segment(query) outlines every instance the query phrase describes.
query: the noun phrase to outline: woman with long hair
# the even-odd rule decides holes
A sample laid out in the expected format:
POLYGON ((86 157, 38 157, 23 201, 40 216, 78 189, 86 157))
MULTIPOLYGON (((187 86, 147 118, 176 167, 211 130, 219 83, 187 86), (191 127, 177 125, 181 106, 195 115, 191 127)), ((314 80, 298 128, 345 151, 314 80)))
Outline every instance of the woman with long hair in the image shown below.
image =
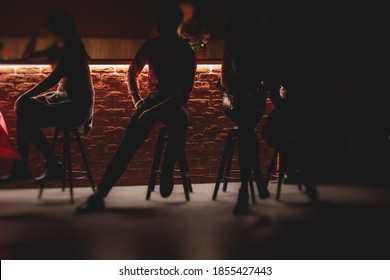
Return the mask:
POLYGON ((15 101, 15 108, 17 123, 17 147, 22 159, 15 162, 10 174, 2 177, 0 182, 9 182, 32 178, 28 165, 28 158, 30 143, 34 144, 47 160, 47 167, 42 175, 33 179, 37 182, 41 182, 62 177, 65 171, 61 163, 57 161, 56 156, 47 139, 40 129, 48 127, 70 128, 82 126, 88 127, 92 121, 94 94, 88 61, 88 56, 71 15, 63 10, 54 10, 49 12, 41 31, 50 36, 54 42, 49 48, 39 51, 34 51, 38 34, 35 34, 28 44, 23 56, 24 59, 38 59, 47 58, 52 65, 52 73, 34 87, 23 94, 15 101), (46 92, 56 85, 57 90, 46 92))

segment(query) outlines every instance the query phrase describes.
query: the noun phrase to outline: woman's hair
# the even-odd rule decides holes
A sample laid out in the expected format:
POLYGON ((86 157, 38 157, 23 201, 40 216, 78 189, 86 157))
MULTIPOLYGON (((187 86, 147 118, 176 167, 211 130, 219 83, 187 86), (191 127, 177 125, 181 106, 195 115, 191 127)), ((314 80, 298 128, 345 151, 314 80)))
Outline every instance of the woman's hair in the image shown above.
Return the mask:
POLYGON ((63 39, 67 40, 71 39, 75 37, 79 37, 73 17, 67 11, 61 10, 56 9, 49 11, 45 24, 49 32, 63 39))

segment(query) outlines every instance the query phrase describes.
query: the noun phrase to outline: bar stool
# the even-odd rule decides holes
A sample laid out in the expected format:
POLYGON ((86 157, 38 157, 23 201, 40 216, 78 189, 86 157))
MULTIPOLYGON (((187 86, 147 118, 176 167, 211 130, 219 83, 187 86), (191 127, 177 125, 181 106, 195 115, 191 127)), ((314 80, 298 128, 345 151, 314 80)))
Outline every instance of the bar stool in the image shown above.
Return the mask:
MULTIPOLYGON (((226 142, 224 148, 215 186, 212 198, 214 200, 216 200, 219 189, 220 184, 223 178, 223 191, 226 192, 228 183, 230 181, 241 181, 241 178, 237 176, 231 176, 231 173, 240 173, 239 169, 232 169, 232 162, 236 143, 238 140, 240 130, 239 130, 238 126, 234 126, 233 128, 229 129, 226 142)), ((256 203, 253 182, 253 172, 251 172, 251 177, 249 180, 250 191, 253 204, 256 203)))
MULTIPOLYGON (((276 200, 278 201, 280 200, 281 190, 282 185, 285 172, 284 163, 278 151, 274 150, 270 164, 265 178, 268 187, 268 185, 270 181, 271 173, 274 171, 277 175, 277 189, 276 200), (276 164, 278 161, 278 167, 275 171, 276 164)), ((298 189, 303 192, 302 184, 301 180, 298 180, 298 189)))
MULTIPOLYGON (((91 173, 88 161, 81 141, 79 132, 77 128, 72 128, 66 129, 55 127, 54 135, 52 142, 52 148, 54 151, 56 143, 60 142, 63 144, 62 159, 62 163, 66 171, 65 175, 62 179, 62 191, 65 191, 66 182, 69 182, 70 198, 70 202, 73 203, 74 202, 73 195, 73 180, 80 180, 88 177, 91 186, 93 191, 95 191, 95 187, 91 173), (80 153, 82 157, 85 168, 85 171, 76 171, 72 169, 72 165, 71 142, 76 141, 78 145, 80 153), (77 177, 73 179, 73 173, 82 174, 82 176, 77 177), (61 138, 59 135, 60 131, 63 135, 61 138)), ((38 199, 41 199, 44 188, 46 183, 41 183, 40 190, 39 189, 38 199)))
MULTIPOLYGON (((159 131, 159 133, 155 149, 154 159, 153 160, 151 172, 149 179, 148 187, 146 196, 146 200, 150 200, 151 192, 155 190, 156 181, 159 176, 161 172, 160 166, 164 147, 166 143, 169 136, 167 132, 167 127, 162 127, 159 131)), ((193 192, 192 185, 190 179, 190 175, 186 157, 185 152, 181 154, 183 155, 178 158, 179 168, 174 168, 174 172, 180 172, 180 176, 173 176, 173 179, 181 179, 182 181, 186 201, 190 201, 189 192, 193 192)))

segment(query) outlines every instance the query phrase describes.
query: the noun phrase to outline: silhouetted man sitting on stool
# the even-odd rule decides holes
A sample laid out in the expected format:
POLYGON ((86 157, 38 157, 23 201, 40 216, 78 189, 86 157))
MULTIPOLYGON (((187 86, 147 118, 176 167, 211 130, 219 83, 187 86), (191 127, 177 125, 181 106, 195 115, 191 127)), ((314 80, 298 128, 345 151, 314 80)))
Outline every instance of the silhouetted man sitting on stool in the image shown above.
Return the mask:
POLYGON ((131 117, 122 141, 112 160, 109 164, 98 186, 96 193, 90 196, 87 201, 76 209, 78 214, 102 210, 104 209, 104 199, 125 170, 130 160, 152 130, 157 120, 164 122, 169 135, 167 147, 161 169, 160 184, 160 192, 163 197, 168 197, 173 191, 173 179, 172 174, 179 155, 184 152, 186 137, 188 117, 187 101, 192 90, 194 81, 196 66, 195 54, 186 41, 178 37, 176 30, 182 19, 182 15, 178 9, 173 9, 167 13, 162 14, 158 23, 159 36, 147 40, 138 51, 128 70, 128 89, 137 110, 131 117), (138 93, 137 78, 147 63, 149 67, 148 78, 148 96, 143 100, 138 93))

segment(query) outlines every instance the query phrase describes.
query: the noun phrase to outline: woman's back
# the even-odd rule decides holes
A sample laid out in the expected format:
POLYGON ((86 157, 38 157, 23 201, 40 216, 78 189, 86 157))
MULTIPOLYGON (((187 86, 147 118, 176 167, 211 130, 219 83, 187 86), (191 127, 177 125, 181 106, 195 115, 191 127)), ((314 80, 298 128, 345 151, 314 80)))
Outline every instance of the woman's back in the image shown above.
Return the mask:
POLYGON ((58 91, 65 91, 69 99, 70 100, 74 100, 78 102, 92 102, 94 93, 91 78, 90 68, 89 67, 87 54, 81 41, 75 40, 66 43, 63 49, 59 50, 58 61, 57 65, 55 66, 55 70, 59 71, 61 76, 62 77, 58 87, 58 91))

